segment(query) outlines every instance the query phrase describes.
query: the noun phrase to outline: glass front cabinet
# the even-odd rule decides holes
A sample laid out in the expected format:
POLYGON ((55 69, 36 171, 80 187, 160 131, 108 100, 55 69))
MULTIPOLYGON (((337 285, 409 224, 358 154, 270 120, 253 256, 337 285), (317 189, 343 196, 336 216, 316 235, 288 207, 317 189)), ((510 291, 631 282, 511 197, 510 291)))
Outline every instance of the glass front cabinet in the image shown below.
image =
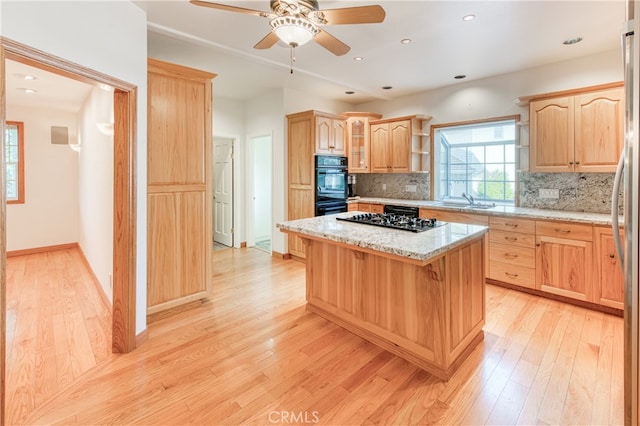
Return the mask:
POLYGON ((371 171, 370 166, 370 140, 369 121, 382 118, 382 115, 368 112, 348 112, 343 115, 347 115, 348 139, 347 155, 348 157, 348 169, 349 173, 368 173, 371 171))

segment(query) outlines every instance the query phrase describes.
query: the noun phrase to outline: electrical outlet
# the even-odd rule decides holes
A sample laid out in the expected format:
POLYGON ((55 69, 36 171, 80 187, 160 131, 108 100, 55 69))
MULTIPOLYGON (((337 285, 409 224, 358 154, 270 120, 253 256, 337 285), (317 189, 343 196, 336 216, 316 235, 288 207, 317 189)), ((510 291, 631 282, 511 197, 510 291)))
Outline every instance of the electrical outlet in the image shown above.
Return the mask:
POLYGON ((559 189, 539 189, 539 198, 555 199, 559 199, 559 189))
POLYGON ((386 191, 386 185, 384 182, 382 185, 382 190, 385 191, 386 191))
POLYGON ((412 184, 410 185, 406 185, 405 187, 405 191, 408 192, 416 192, 417 186, 412 184))

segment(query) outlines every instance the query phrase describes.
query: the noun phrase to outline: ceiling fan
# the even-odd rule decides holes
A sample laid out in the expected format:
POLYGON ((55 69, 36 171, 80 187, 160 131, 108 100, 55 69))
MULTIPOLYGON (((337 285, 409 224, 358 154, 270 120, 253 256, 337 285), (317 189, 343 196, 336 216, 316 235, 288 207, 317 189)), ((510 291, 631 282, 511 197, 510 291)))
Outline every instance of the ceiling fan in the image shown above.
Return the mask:
POLYGON ((273 46, 280 39, 293 49, 302 45, 313 39, 317 43, 337 56, 345 55, 351 48, 321 28, 321 26, 330 25, 377 23, 383 22, 385 15, 384 9, 378 5, 320 10, 317 0, 270 0, 271 13, 257 10, 199 0, 189 0, 192 4, 205 7, 236 12, 264 17, 270 20, 271 31, 253 47, 259 49, 267 49, 273 46))

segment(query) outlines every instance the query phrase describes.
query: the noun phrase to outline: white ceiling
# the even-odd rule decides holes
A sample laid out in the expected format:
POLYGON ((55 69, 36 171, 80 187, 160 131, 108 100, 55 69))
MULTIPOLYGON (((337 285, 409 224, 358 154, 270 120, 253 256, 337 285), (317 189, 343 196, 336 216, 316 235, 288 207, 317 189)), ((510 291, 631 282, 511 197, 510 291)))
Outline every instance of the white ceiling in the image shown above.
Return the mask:
MULTIPOLYGON (((593 1, 530 1, 526 0, 468 1, 445 0, 385 1, 319 1, 321 9, 380 4, 386 11, 385 22, 377 24, 326 26, 325 30, 352 47, 350 52, 339 58, 313 42, 296 49, 295 73, 290 73, 289 47, 279 44, 267 50, 255 50, 252 46, 269 31, 268 20, 260 17, 194 6, 186 0, 145 1, 136 0, 135 4, 147 12, 149 33, 149 55, 191 65, 195 62, 205 64, 207 70, 219 74, 215 81, 215 96, 236 99, 248 99, 269 89, 286 87, 301 90, 355 105, 377 99, 391 99, 431 89, 616 49, 620 47, 620 34, 625 17, 625 2, 621 0, 593 1), (582 36, 583 42, 570 46, 563 45, 562 40, 582 36), (477 19, 463 23, 462 16, 475 13, 477 19), (466 74, 466 80, 454 80, 456 74, 466 74), (405 46, 399 42, 405 37, 413 40, 405 46), (364 57, 362 62, 353 61, 355 56, 364 57), (345 95, 346 90, 356 91, 354 95, 345 95), (392 86, 392 90, 383 90, 381 86, 392 86)), ((71 111, 78 110, 92 86, 11 61, 6 62, 7 102, 43 106, 49 103, 71 111), (35 74, 39 79, 28 82, 15 78, 15 74, 35 74), (16 88, 31 87, 39 91, 28 96, 16 88)), ((221 3, 268 11, 269 1, 220 0, 221 3)))
MULTIPOLYGON (((268 88, 281 87, 302 88, 355 105, 377 99, 389 99, 457 83, 453 76, 460 74, 466 75, 464 82, 620 48, 620 34, 625 17, 625 2, 621 0, 595 1, 531 1, 527 0, 469 1, 442 0, 386 1, 319 1, 320 10, 374 4, 379 4, 387 11, 384 23, 372 24, 325 26, 325 30, 351 46, 351 51, 339 58, 312 42, 297 49, 293 76, 289 72, 290 48, 280 43, 268 50, 257 50, 252 48, 269 30, 268 19, 255 16, 195 6, 186 0, 156 1, 137 0, 133 2, 147 12, 149 26, 149 53, 158 57, 177 53, 186 59, 190 55, 203 55, 203 46, 208 46, 207 53, 218 59, 209 71, 216 72, 215 95, 245 100, 268 88), (584 40, 572 46, 563 45, 561 41, 579 36, 584 40), (476 20, 465 22, 461 18, 468 14, 476 14, 476 20), (411 38, 413 43, 402 45, 400 39, 411 38), (362 62, 353 61, 355 56, 364 57, 362 62), (345 95, 346 90, 356 91, 354 95, 345 95), (381 86, 392 86, 392 90, 383 90, 381 86), (184 42, 197 43, 197 48, 184 42)), ((269 12, 269 0, 254 1, 220 0, 221 3, 269 12)))

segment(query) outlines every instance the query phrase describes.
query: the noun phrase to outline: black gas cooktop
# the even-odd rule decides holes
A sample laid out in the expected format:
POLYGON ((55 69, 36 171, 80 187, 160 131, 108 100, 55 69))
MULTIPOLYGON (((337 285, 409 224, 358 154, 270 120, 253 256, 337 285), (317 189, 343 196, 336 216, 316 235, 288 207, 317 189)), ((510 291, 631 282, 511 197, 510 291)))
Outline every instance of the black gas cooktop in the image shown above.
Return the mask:
POLYGON ((414 232, 422 232, 445 224, 444 222, 440 222, 433 218, 422 218, 386 213, 381 214, 377 213, 361 213, 348 217, 336 217, 337 220, 359 223, 409 231, 414 232))

